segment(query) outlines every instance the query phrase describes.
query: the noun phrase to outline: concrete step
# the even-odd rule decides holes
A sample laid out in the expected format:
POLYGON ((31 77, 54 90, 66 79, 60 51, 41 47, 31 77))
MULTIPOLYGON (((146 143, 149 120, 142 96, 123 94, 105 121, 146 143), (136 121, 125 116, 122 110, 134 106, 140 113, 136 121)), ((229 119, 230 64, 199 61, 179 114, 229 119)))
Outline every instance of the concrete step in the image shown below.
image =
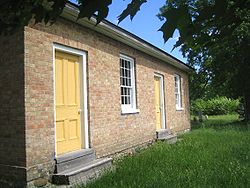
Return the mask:
POLYGON ((170 133, 171 132, 167 129, 160 129, 162 130, 157 130, 156 133, 156 137, 157 139, 161 139, 169 135, 170 133))
POLYGON ((102 159, 97 159, 88 163, 72 168, 70 168, 59 173, 53 175, 52 178, 52 182, 53 184, 62 185, 72 185, 80 183, 84 183, 83 184, 90 180, 95 178, 101 175, 101 173, 110 168, 112 164, 112 158, 100 158, 102 159))
POLYGON ((77 167, 95 160, 95 151, 92 149, 83 149, 81 150, 72 152, 58 156, 55 160, 56 164, 55 162, 56 169, 55 167, 55 173, 59 173, 65 171, 65 170, 77 167))
POLYGON ((170 144, 173 144, 177 142, 177 135, 171 134, 168 135, 157 139, 157 140, 164 141, 170 144))

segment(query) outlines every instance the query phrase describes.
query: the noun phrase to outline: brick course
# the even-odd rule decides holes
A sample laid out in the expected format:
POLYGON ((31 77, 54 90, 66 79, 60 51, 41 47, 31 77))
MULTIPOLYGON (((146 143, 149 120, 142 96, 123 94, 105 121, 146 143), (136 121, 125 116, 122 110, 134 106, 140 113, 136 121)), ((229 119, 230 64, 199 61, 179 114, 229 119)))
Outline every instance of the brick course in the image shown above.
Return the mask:
MULTIPOLYGON (((55 152, 54 105, 53 66, 53 43, 57 43, 87 52, 87 65, 89 122, 90 146, 94 148, 98 157, 110 155, 138 145, 153 141, 155 137, 155 126, 154 85, 154 73, 158 73, 164 76, 165 109, 166 115, 166 126, 174 132, 182 131, 190 128, 189 115, 188 78, 187 73, 135 49, 82 26, 81 26, 61 18, 53 25, 48 27, 42 24, 30 25, 25 28, 20 43, 21 48, 19 65, 22 69, 24 73, 19 73, 19 79, 9 90, 13 90, 17 87, 23 90, 18 93, 12 94, 8 97, 20 101, 22 107, 21 112, 13 110, 13 113, 17 113, 22 126, 19 132, 22 132, 23 144, 20 145, 18 152, 22 151, 20 158, 24 157, 25 160, 21 160, 27 172, 27 181, 31 181, 37 178, 47 176, 53 171, 53 163, 55 152), (140 111, 139 113, 126 115, 121 115, 120 88, 120 77, 119 57, 120 53, 125 54, 135 59, 136 69, 135 76, 136 74, 137 107, 140 111), (175 105, 174 84, 174 74, 177 73, 182 76, 182 91, 183 111, 176 111, 175 105)), ((0 46, 3 46, 8 40, 10 47, 14 45, 13 39, 5 39, 0 41, 0 46)), ((5 148, 1 145, 1 151, 7 152, 9 155, 13 150, 5 151, 9 146, 5 148)), ((5 80, 5 87, 7 87, 7 83, 11 76, 5 79, 2 75, 1 80, 5 80)), ((5 57, 1 57, 3 62, 12 51, 7 51, 5 57)), ((19 61, 13 57, 9 61, 15 63, 19 61)), ((7 112, 1 116, 2 119, 11 114, 7 112)), ((15 120, 12 124, 16 126, 20 123, 15 120)), ((7 120, 1 120, 2 124, 6 124, 7 120)), ((8 71, 5 67, 7 73, 12 70, 8 66, 8 71)), ((15 142, 11 140, 10 143, 12 146, 15 142)), ((6 97, 6 92, 1 96, 6 97)), ((12 135, 10 139, 14 139, 14 135, 12 135)), ((0 139, 5 140, 1 135, 0 139)), ((17 109, 21 109, 19 104, 17 109)))

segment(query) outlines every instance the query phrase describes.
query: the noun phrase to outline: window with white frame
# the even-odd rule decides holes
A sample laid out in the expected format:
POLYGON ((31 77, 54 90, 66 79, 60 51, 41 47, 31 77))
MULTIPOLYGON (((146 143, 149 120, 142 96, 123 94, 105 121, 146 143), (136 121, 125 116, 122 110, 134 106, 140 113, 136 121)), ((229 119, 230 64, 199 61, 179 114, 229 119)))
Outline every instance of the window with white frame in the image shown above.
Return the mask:
POLYGON ((176 107, 176 109, 181 109, 182 107, 181 91, 181 77, 178 75, 174 75, 175 91, 176 107))
POLYGON ((131 58, 124 55, 120 55, 120 77, 121 97, 121 107, 122 113, 127 113, 136 112, 136 100, 135 95, 136 97, 135 88, 135 84, 134 65, 134 60, 131 58))

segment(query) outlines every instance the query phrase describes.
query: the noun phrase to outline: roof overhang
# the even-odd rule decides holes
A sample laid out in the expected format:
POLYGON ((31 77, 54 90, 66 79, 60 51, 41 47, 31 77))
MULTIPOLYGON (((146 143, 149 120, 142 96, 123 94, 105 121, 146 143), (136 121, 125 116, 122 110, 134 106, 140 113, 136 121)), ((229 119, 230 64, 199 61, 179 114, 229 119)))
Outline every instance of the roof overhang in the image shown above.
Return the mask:
POLYGON ((61 15, 64 18, 72 21, 100 33, 120 42, 132 47, 149 55, 161 60, 162 61, 168 64, 170 64, 184 71, 188 72, 192 72, 193 70, 192 68, 181 61, 160 49, 154 46, 146 41, 131 33, 117 26, 106 20, 103 21, 96 25, 96 21, 95 17, 93 17, 89 20, 90 19, 81 19, 77 20, 77 17, 79 13, 79 11, 77 7, 71 4, 66 4, 66 5, 61 15))

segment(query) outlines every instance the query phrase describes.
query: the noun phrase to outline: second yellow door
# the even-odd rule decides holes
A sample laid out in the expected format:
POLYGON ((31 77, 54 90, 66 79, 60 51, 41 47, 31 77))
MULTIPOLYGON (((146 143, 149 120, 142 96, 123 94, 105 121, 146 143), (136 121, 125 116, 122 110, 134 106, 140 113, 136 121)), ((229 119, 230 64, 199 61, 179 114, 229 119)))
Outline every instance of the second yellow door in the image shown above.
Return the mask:
POLYGON ((80 80, 79 57, 69 54, 60 52, 56 52, 55 59, 55 81, 56 103, 56 154, 58 155, 81 149, 82 145, 81 130, 81 123, 80 86, 80 80))
POLYGON ((162 111, 161 106, 161 82, 160 77, 155 76, 154 78, 155 94, 155 104, 156 120, 156 130, 158 130, 162 129, 162 116, 161 109, 162 111))

